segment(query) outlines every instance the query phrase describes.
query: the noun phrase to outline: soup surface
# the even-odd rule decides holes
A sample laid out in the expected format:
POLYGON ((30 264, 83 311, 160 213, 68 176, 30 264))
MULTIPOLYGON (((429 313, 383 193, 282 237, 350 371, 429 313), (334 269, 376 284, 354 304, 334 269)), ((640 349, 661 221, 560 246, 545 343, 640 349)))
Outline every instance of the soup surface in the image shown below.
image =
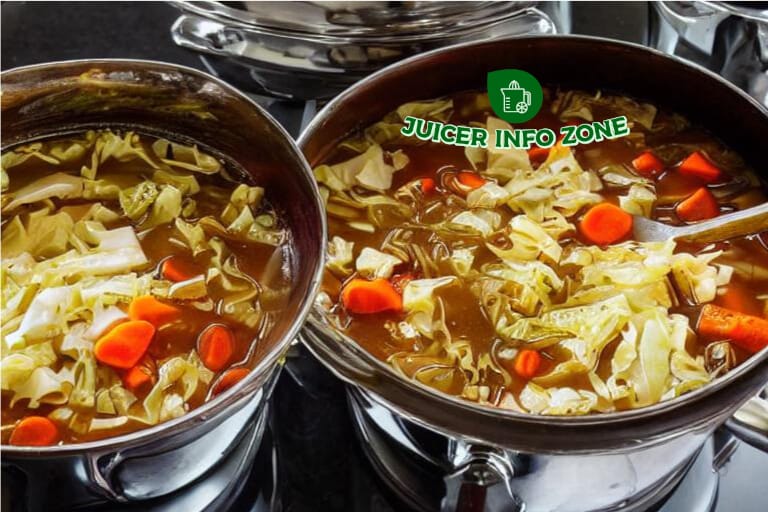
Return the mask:
POLYGON ((614 411, 651 405, 705 385, 768 344, 768 236, 764 233, 707 245, 631 241, 632 215, 643 215, 672 225, 696 222, 766 201, 758 179, 740 157, 707 132, 678 115, 626 97, 578 91, 546 90, 543 110, 524 127, 559 129, 564 124, 596 121, 624 115, 632 131, 627 137, 571 147, 499 149, 493 140, 494 129, 512 127, 492 114, 486 94, 467 92, 448 98, 405 104, 380 121, 341 143, 314 172, 327 199, 330 234, 329 259, 320 300, 333 324, 404 376, 445 392, 484 404, 536 414, 569 415, 614 411), (488 149, 456 147, 402 136, 399 131, 407 115, 455 124, 486 127, 491 135, 488 149))
POLYGON ((284 264, 290 236, 259 187, 234 180, 233 172, 222 161, 193 147, 140 134, 105 130, 27 144, 4 152, 2 163, 2 442, 18 445, 42 445, 82 442, 134 431, 184 414, 240 381, 258 359, 258 341, 267 336, 286 299, 290 280, 284 264))

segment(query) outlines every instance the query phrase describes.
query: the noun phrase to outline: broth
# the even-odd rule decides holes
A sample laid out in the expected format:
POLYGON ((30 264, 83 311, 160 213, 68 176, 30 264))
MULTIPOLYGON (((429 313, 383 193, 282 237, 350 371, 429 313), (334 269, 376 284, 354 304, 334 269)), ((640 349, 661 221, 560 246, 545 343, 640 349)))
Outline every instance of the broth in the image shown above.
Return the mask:
POLYGON ((258 342, 268 335, 287 298, 291 276, 264 272, 268 265, 283 262, 290 235, 259 186, 235 182, 225 164, 193 147, 130 132, 99 131, 24 145, 3 153, 2 240, 3 256, 2 443, 28 445, 84 442, 131 432, 187 413, 238 382, 256 362, 258 342), (40 296, 46 292, 55 298, 47 302, 40 296))
MULTIPOLYGON (((406 114, 452 124, 511 128, 493 117, 486 95, 468 91, 446 98, 407 104, 340 144, 314 172, 328 197, 330 252, 321 298, 332 321, 374 356, 391 364, 400 374, 442 391, 488 405, 541 414, 584 414, 647 406, 702 386, 747 359, 756 348, 699 322, 703 306, 711 303, 735 313, 739 322, 763 322, 768 313, 768 249, 765 233, 708 245, 634 242, 625 234, 607 243, 594 241, 605 234, 588 232, 587 212, 606 203, 671 224, 693 223, 706 202, 684 203, 696 192, 717 202, 713 216, 762 203, 767 198, 752 169, 708 132, 673 113, 621 96, 545 89, 544 106, 536 118, 520 127, 559 129, 564 123, 602 120, 625 114, 632 131, 628 137, 566 148, 521 150, 469 149, 402 137, 398 132, 406 114), (715 179, 689 172, 694 152, 718 172, 715 179), (662 166, 647 170, 639 158, 647 152, 662 166)), ((765 332, 755 335, 765 345, 765 332)))

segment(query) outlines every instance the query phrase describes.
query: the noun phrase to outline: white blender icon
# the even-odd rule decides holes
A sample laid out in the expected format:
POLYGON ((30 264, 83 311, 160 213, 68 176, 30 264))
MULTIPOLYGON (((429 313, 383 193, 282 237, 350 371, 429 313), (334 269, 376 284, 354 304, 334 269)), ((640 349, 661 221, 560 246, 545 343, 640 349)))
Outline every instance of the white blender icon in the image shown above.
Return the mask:
POLYGON ((525 114, 532 103, 531 94, 530 92, 520 86, 520 85, 516 80, 512 80, 507 88, 502 88, 501 92, 503 96, 503 112, 508 113, 512 113, 525 114))

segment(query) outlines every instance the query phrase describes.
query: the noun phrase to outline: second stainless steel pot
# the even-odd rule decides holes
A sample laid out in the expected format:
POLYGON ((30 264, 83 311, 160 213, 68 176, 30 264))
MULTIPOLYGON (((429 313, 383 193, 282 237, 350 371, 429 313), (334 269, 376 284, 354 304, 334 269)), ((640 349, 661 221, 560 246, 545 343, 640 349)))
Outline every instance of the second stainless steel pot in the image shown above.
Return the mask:
MULTIPOLYGON (((503 456, 522 452, 537 456, 536 479, 554 484, 564 477, 555 470, 564 459, 579 460, 578 471, 619 475, 625 470, 645 473, 629 494, 611 493, 612 477, 578 489, 557 510, 605 510, 620 506, 633 496, 642 496, 667 481, 696 454, 710 433, 732 415, 737 408, 764 386, 768 377, 768 349, 761 352, 732 372, 703 388, 679 398, 642 409, 581 417, 545 417, 486 407, 449 396, 403 378, 328 323, 320 309, 314 309, 303 335, 308 348, 335 373, 362 392, 356 395, 396 413, 396 417, 419 424, 470 446, 491 447, 503 456)), ((687 115, 692 120, 709 128, 759 170, 768 126, 768 114, 757 102, 735 87, 707 70, 640 46, 586 37, 531 37, 461 45, 429 53, 398 63, 364 80, 329 103, 302 134, 299 143, 312 166, 319 164, 343 137, 374 122, 407 101, 433 98, 465 90, 485 90, 486 73, 495 69, 514 68, 530 71, 541 83, 568 88, 612 90, 638 97, 687 115)), ((525 485, 514 479, 507 486, 517 494, 510 502, 526 499, 525 485)), ((543 510, 540 503, 528 503, 528 510, 543 510)))

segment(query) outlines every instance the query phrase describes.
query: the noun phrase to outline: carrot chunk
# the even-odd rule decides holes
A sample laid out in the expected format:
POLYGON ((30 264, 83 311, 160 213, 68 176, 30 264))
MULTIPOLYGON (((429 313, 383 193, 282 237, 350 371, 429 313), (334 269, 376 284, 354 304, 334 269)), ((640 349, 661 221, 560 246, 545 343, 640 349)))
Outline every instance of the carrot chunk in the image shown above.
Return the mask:
POLYGON ((420 181, 420 187, 423 194, 428 195, 435 191, 436 187, 435 179, 430 178, 421 178, 420 181))
POLYGON ((244 378, 250 373, 250 369, 241 367, 239 368, 232 368, 223 373, 212 389, 212 395, 215 396, 223 392, 232 387, 244 378))
POLYGON ((202 361, 207 368, 215 372, 222 370, 229 362, 234 352, 235 346, 235 339, 233 334, 229 328, 220 324, 214 324, 207 327, 200 335, 197 342, 198 348, 198 352, 202 361))
POLYGON ((719 213, 719 207, 716 199, 706 187, 701 187, 695 193, 678 204, 676 210, 678 217, 684 221, 698 221, 716 217, 719 213))
POLYGON ((187 264, 178 257, 170 257, 162 262, 160 269, 163 278, 174 282, 186 281, 194 277, 199 274, 187 264))
POLYGON ((150 358, 145 355, 139 363, 123 373, 122 378, 125 387, 132 392, 142 391, 155 383, 154 363, 150 358))
POLYGON ((94 345, 94 355, 98 361, 113 367, 123 369, 129 369, 137 364, 148 348, 155 333, 155 327, 149 322, 142 320, 131 320, 117 325, 100 338, 94 345))
POLYGON ((483 186, 487 181, 477 173, 472 171, 460 171, 457 175, 457 179, 462 185, 471 189, 475 189, 483 186))
POLYGON ((768 320, 717 306, 712 304, 707 304, 702 308, 697 327, 698 334, 710 340, 729 340, 736 345, 751 353, 756 353, 768 345, 768 320))
POLYGON ((631 215, 615 205, 608 203, 601 203, 592 207, 583 217, 579 225, 579 229, 583 236, 593 243, 600 245, 607 245, 620 241, 632 233, 633 220, 631 215))
POLYGON ((709 161, 701 152, 695 151, 679 164, 678 170, 681 174, 698 178, 707 183, 717 182, 722 173, 720 169, 709 161))
POLYGON ((529 160, 532 162, 544 162, 547 158, 549 154, 551 148, 543 148, 536 145, 533 145, 528 151, 529 160))
POLYGON ((402 310, 402 298, 393 285, 385 279, 380 278, 369 281, 364 279, 356 278, 348 282, 342 290, 341 295, 342 304, 347 311, 358 314, 368 314, 389 311, 393 311, 398 312, 402 310))
POLYGON ((531 379, 537 374, 541 364, 541 357, 538 351, 525 349, 519 352, 516 357, 514 363, 514 370, 519 376, 525 379, 531 379))
POLYGON ((152 324, 157 327, 177 320, 181 315, 181 309, 159 301, 150 295, 135 298, 129 306, 129 317, 133 320, 144 320, 152 324))
POLYGON ((648 177, 654 177, 660 174, 664 169, 664 163, 655 155, 649 151, 645 151, 631 161, 633 166, 641 175, 648 177))
POLYGON ((60 439, 58 429, 55 423, 46 417, 40 416, 27 416, 21 420, 12 432, 9 441, 11 445, 20 446, 48 446, 56 444, 60 439))

